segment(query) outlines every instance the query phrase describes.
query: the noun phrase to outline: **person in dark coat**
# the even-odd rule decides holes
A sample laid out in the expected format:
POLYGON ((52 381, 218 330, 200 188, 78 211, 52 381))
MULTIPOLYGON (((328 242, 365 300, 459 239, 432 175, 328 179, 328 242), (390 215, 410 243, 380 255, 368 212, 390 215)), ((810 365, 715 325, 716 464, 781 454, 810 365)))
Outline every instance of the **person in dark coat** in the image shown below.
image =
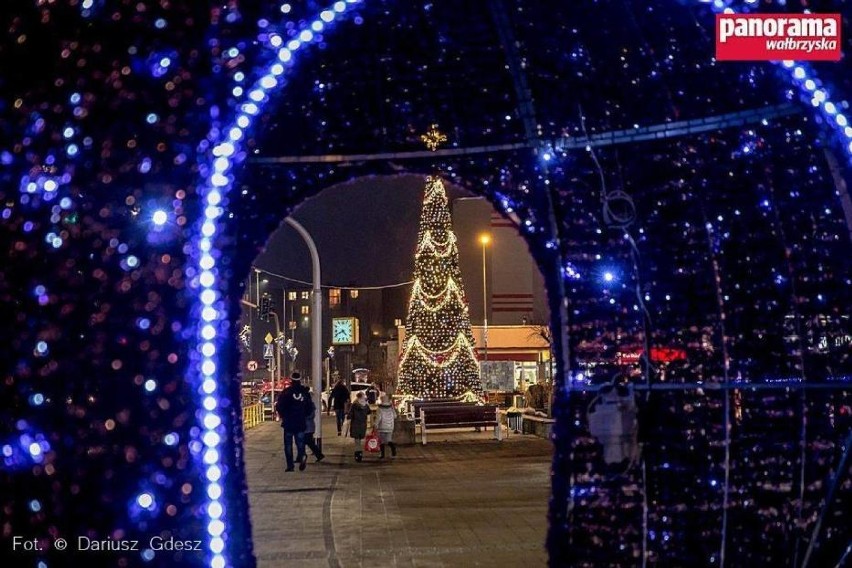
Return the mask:
POLYGON ((322 461, 325 457, 314 439, 314 435, 316 431, 315 417, 316 415, 316 408, 307 416, 306 425, 304 436, 306 448, 310 449, 315 458, 316 463, 322 461))
POLYGON ((350 391, 345 385, 342 379, 338 379, 331 393, 329 400, 329 408, 333 408, 336 415, 337 435, 340 436, 342 431, 342 426, 346 416, 346 409, 349 404, 350 398, 350 391))
POLYGON ((375 405, 378 401, 381 393, 378 387, 374 381, 366 391, 366 397, 368 405, 375 405))
POLYGON ((315 407, 308 389, 301 384, 301 374, 295 371, 291 376, 292 382, 290 386, 282 392, 276 403, 275 409, 281 419, 281 425, 284 430, 284 452, 286 463, 286 472, 294 471, 294 464, 292 450, 292 445, 295 440, 300 471, 305 469, 307 458, 305 451, 305 431, 308 416, 315 412, 315 407))
POLYGON ((348 416, 350 423, 350 435, 354 440, 356 449, 354 455, 357 462, 362 462, 364 439, 366 437, 367 425, 367 419, 370 414, 370 410, 364 391, 358 391, 355 402, 351 405, 348 416))

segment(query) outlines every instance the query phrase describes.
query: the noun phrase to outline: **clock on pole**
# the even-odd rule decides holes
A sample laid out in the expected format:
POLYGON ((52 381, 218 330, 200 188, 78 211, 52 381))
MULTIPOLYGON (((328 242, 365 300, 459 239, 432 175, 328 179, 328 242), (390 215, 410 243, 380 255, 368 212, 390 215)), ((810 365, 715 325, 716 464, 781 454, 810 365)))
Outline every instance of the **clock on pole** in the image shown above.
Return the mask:
POLYGON ((332 345, 355 345, 359 343, 359 328, 358 319, 354 317, 344 317, 340 318, 332 318, 332 345))

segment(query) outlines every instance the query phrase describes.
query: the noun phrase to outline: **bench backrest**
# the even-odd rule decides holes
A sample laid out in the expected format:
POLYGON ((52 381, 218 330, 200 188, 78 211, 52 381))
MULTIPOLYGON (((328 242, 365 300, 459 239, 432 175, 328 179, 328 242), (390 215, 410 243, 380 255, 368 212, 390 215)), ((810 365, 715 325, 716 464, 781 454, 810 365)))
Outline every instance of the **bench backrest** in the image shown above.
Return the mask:
POLYGON ((453 400, 437 400, 433 401, 416 401, 411 404, 417 413, 420 408, 438 407, 442 407, 472 406, 476 406, 476 404, 472 403, 453 400))
POLYGON ((444 424, 463 423, 486 422, 495 422, 497 407, 493 405, 488 405, 482 406, 470 404, 463 405, 440 405, 423 407, 426 421, 427 424, 444 424))
POLYGON ((432 399, 434 400, 422 401, 413 401, 409 403, 408 412, 414 415, 415 418, 419 418, 419 413, 421 408, 427 409, 432 407, 455 406, 475 406, 475 403, 464 402, 453 399, 432 399))

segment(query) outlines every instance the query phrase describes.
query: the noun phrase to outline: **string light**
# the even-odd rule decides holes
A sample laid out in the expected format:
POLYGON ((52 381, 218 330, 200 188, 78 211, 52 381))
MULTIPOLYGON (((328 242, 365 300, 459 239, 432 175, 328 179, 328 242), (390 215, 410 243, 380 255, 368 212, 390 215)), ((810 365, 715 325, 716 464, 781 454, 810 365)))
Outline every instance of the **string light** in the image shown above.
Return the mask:
MULTIPOLYGON (((259 74, 252 87, 244 90, 239 86, 239 93, 248 92, 248 100, 236 105, 236 115, 227 127, 213 126, 211 139, 215 140, 210 153, 208 173, 200 188, 205 206, 203 215, 197 227, 197 234, 192 238, 194 265, 190 270, 193 279, 191 285, 197 296, 194 312, 199 322, 196 333, 196 350, 201 354, 192 372, 194 384, 200 385, 199 394, 204 411, 199 416, 202 426, 199 437, 204 446, 193 453, 204 457, 203 466, 208 485, 207 532, 211 537, 207 544, 211 568, 223 568, 228 565, 225 555, 225 538, 227 528, 221 518, 226 518, 220 487, 225 469, 220 462, 222 453, 217 449, 227 433, 221 414, 229 412, 219 405, 218 356, 218 344, 222 342, 221 325, 228 321, 228 310, 221 291, 228 277, 219 274, 216 261, 209 251, 213 250, 219 228, 218 224, 224 211, 220 204, 233 183, 232 170, 235 162, 244 158, 241 148, 253 119, 270 99, 270 92, 281 87, 284 83, 275 78, 285 70, 280 63, 292 64, 295 52, 303 46, 320 40, 322 36, 311 32, 309 23, 299 35, 301 41, 291 41, 287 49, 276 50, 277 60, 269 64, 267 69, 259 74)), ((313 24, 319 23, 323 28, 333 22, 326 9, 313 19, 313 24)), ((360 0, 351 0, 334 4, 334 11, 343 14, 360 0)))
MULTIPOLYGON (((451 396, 460 396, 469 391, 480 393, 482 389, 478 365, 458 259, 457 239, 453 232, 445 188, 438 177, 427 177, 415 259, 415 281, 410 299, 405 338, 399 365, 399 391, 404 394, 427 399, 451 396)), ((433 126, 430 134, 422 137, 427 146, 434 150, 441 136, 433 126)))

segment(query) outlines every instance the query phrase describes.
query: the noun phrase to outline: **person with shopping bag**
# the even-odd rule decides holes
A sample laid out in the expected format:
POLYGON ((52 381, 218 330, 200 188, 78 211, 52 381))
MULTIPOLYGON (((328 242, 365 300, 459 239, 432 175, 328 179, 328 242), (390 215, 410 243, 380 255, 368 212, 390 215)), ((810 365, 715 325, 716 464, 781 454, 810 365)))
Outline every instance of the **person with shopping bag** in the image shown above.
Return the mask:
POLYGON ((375 428, 378 434, 380 443, 380 458, 384 460, 386 446, 390 447, 392 457, 396 457, 396 445, 393 441, 393 436, 396 413, 392 405, 390 396, 386 394, 382 394, 380 398, 380 402, 377 413, 377 419, 375 424, 375 428))
POLYGON ((356 462, 361 462, 363 457, 363 446, 367 432, 367 420, 370 414, 370 410, 364 391, 359 391, 354 402, 351 406, 348 414, 349 424, 349 434, 354 439, 355 445, 354 457, 356 462))

